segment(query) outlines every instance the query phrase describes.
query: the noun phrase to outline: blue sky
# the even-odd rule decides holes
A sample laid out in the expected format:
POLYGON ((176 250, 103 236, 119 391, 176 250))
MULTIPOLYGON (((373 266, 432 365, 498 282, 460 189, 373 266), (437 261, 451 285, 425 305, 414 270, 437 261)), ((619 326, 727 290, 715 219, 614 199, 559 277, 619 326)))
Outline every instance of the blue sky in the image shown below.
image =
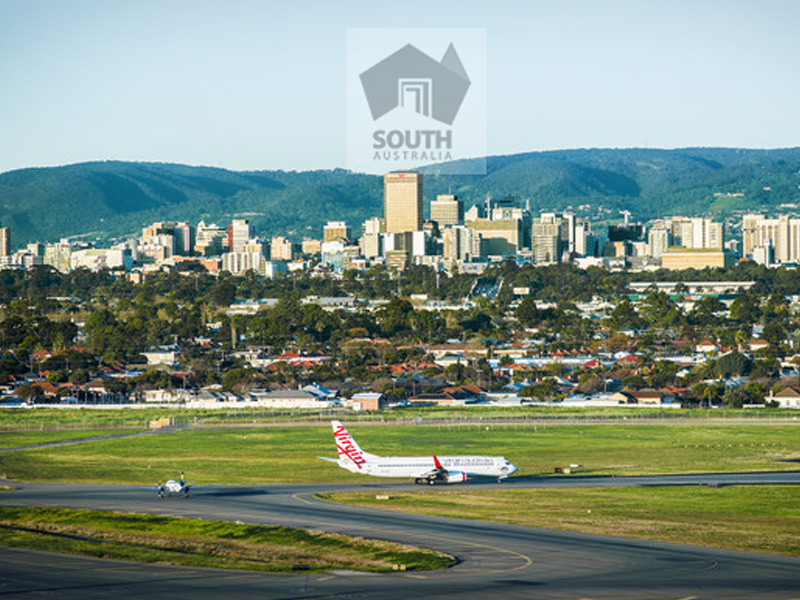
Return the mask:
POLYGON ((346 33, 348 28, 395 27, 486 28, 488 149, 490 154, 577 147, 672 147, 695 146, 785 147, 800 145, 800 4, 794 0, 735 1, 571 0, 395 2, 247 1, 0 0, 0 170, 108 159, 177 162, 240 169, 307 169, 345 166, 345 113, 346 33))

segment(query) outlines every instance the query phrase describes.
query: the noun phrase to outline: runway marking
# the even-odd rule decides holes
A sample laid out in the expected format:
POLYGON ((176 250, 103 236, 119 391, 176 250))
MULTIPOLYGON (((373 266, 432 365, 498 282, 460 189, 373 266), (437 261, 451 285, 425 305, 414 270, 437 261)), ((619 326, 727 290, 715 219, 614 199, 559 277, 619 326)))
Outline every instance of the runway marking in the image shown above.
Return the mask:
POLYGON ((695 600, 699 597, 695 596, 688 596, 683 598, 677 599, 680 600, 695 600))
MULTIPOLYGON (((302 498, 300 493, 296 493, 291 496, 292 498, 300 501, 306 504, 310 505, 314 505, 314 502, 311 501, 306 499, 302 498)), ((321 501, 323 500, 317 499, 317 501, 321 501)))
POLYGON ((412 575, 408 574, 404 576, 408 578, 419 579, 426 579, 429 577, 422 575, 412 575))
MULTIPOLYGON (((443 542, 458 543, 478 548, 484 548, 495 551, 512 555, 522 559, 524 564, 510 569, 483 569, 479 568, 473 569, 477 572, 484 573, 498 573, 513 572, 526 569, 533 564, 533 560, 528 556, 515 551, 486 544, 452 538, 422 534, 411 532, 403 532, 419 539, 437 540, 443 542)), ((316 502, 333 504, 342 507, 347 507, 347 505, 336 502, 315 497, 311 495, 312 500, 301 497, 302 493, 292 494, 291 498, 313 506, 316 502)), ((352 528, 383 533, 397 533, 392 530, 364 526, 354 525, 352 528)), ((330 526, 336 526, 335 523, 326 523, 330 526)))

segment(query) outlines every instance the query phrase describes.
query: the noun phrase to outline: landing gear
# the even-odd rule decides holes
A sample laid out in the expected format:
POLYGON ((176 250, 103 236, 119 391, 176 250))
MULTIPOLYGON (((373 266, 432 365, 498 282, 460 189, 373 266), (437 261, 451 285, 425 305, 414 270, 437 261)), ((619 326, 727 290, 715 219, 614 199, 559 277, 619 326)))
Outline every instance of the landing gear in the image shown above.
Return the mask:
POLYGON ((435 485, 437 481, 435 477, 430 477, 426 478, 415 478, 413 482, 417 485, 424 485, 426 484, 431 485, 435 485))

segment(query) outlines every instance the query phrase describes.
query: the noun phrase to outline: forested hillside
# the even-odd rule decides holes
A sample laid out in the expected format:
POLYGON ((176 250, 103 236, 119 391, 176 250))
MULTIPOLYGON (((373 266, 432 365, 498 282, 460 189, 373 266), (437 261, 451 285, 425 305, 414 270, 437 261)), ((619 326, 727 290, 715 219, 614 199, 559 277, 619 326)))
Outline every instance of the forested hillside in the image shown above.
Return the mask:
MULTIPOLYGON (((328 220, 346 220, 356 231, 364 219, 382 214, 382 186, 380 178, 341 170, 300 172, 271 171, 249 172, 171 164, 108 161, 47 168, 23 169, 0 174, 0 224, 11 228, 15 248, 29 241, 53 241, 63 236, 87 235, 105 237, 128 234, 155 220, 215 221, 223 225, 236 216, 250 218, 260 235, 287 234, 299 240, 304 234, 320 237, 322 225, 328 220)), ((437 166, 425 168, 425 202, 451 190, 471 205, 490 195, 497 197, 512 195, 529 202, 533 209, 587 205, 630 210, 636 218, 681 214, 725 213, 734 210, 772 210, 783 204, 800 203, 800 149, 760 150, 691 148, 675 150, 635 149, 593 149, 527 153, 487 158, 487 175, 437 175, 437 166)))

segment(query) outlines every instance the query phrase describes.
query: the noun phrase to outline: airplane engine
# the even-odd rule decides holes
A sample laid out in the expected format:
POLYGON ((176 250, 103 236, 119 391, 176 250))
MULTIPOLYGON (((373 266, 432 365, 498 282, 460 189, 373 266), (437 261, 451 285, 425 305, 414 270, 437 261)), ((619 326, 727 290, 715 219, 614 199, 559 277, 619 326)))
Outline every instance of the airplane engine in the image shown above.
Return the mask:
POLYGON ((466 473, 458 471, 448 471, 445 481, 447 483, 461 483, 466 481, 467 477, 466 473))

